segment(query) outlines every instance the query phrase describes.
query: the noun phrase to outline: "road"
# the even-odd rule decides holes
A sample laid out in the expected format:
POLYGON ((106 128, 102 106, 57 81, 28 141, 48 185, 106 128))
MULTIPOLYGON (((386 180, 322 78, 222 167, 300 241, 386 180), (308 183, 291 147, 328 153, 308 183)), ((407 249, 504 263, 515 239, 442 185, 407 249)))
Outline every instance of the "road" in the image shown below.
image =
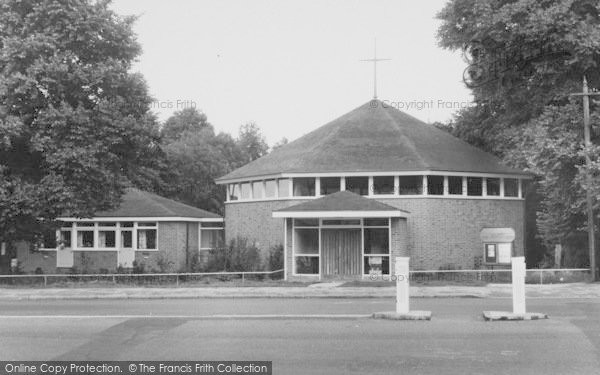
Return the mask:
POLYGON ((358 316, 378 311, 394 310, 394 299, 369 298, 355 299, 224 299, 1 301, 0 306, 0 360, 273 360, 273 374, 521 374, 600 374, 600 301, 593 299, 528 299, 528 311, 548 313, 551 319, 541 321, 501 322, 484 322, 480 314, 484 310, 510 310, 511 299, 434 298, 410 300, 412 309, 433 311, 433 319, 428 322, 374 320, 358 316), (214 315, 359 314, 345 319, 309 318, 214 318, 214 315))

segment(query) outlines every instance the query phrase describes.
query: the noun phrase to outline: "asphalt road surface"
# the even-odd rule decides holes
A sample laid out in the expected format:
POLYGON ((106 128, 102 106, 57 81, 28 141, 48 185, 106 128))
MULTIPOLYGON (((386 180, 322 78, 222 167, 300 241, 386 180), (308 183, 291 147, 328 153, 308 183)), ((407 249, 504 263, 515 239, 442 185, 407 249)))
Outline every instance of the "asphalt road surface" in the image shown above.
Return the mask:
POLYGON ((393 321, 364 318, 359 315, 394 310, 394 299, 182 299, 160 300, 0 301, 0 360, 266 360, 273 361, 273 374, 600 374, 600 301, 593 299, 528 299, 528 311, 548 313, 549 320, 510 322, 484 322, 481 315, 483 310, 511 310, 511 299, 432 298, 411 300, 411 309, 433 311, 432 321, 393 321), (242 318, 229 315, 280 315, 351 314, 346 318, 307 317, 283 318, 268 317, 242 318))

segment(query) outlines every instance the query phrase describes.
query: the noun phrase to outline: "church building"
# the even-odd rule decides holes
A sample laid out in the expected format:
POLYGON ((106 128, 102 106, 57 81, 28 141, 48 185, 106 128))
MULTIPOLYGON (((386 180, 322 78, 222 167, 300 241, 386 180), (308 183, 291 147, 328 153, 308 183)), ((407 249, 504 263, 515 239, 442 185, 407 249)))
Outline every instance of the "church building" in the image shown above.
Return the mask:
POLYGON ((359 278, 393 273, 395 256, 409 256, 412 270, 465 269, 495 268, 509 266, 511 256, 522 256, 524 251, 524 181, 530 178, 526 172, 505 166, 494 156, 470 145, 442 130, 425 123, 378 100, 374 99, 327 124, 220 178, 217 183, 226 185, 225 238, 245 237, 255 241, 265 251, 274 246, 282 245, 284 249, 285 277, 289 280, 309 280, 333 278, 359 278))

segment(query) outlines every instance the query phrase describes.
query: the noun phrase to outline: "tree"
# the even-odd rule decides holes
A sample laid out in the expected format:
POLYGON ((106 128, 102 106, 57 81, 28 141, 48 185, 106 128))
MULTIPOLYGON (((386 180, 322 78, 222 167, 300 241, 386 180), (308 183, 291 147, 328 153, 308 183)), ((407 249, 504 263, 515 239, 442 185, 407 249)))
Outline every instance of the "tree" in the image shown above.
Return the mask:
POLYGON ((207 117, 204 113, 200 112, 194 107, 189 107, 179 111, 177 111, 166 121, 161 129, 161 134, 165 142, 169 142, 175 140, 184 133, 190 131, 200 131, 204 128, 210 127, 212 130, 212 125, 207 121, 207 117))
POLYGON ((248 163, 259 158, 267 154, 269 149, 268 145, 258 126, 254 122, 250 122, 240 126, 239 133, 237 140, 238 145, 241 149, 245 157, 245 162, 248 163))
MULTIPOLYGON (((554 0, 539 2, 524 0, 509 1, 465 0, 453 0, 438 14, 442 22, 438 35, 441 46, 453 50, 464 49, 469 65, 465 72, 465 83, 471 88, 477 105, 462 110, 452 122, 452 132, 466 141, 503 157, 510 165, 534 172, 537 176, 533 188, 537 190, 539 204, 527 208, 537 212, 537 225, 540 234, 547 246, 568 242, 573 235, 585 231, 583 169, 582 165, 581 104, 571 101, 568 94, 581 91, 581 78, 585 74, 593 87, 600 87, 600 10, 596 0, 554 0)), ((542 248, 529 257, 528 262, 539 261, 543 257, 542 248)), ((599 163, 594 159, 595 187, 598 183, 599 163)), ((597 145, 599 140, 595 137, 592 141, 597 145)))
POLYGON ((191 205, 215 212, 222 213, 223 204, 225 196, 223 188, 215 184, 215 179, 245 164, 246 158, 238 144, 230 135, 223 133, 215 134, 213 126, 207 121, 207 116, 194 108, 176 112, 166 121, 162 129, 163 137, 163 145, 172 175, 166 194, 191 205))
POLYGON ((96 211, 110 208, 119 203, 124 187, 132 183, 142 187, 158 187, 160 172, 154 169, 160 165, 159 135, 155 120, 148 112, 151 101, 143 77, 129 72, 132 62, 141 52, 132 29, 133 17, 120 17, 108 8, 109 1, 7 0, 0 4, 0 241, 36 240, 44 228, 54 226, 53 221, 59 215, 89 217, 96 211))
POLYGON ((272 150, 270 151, 273 151, 289 143, 288 139, 285 137, 283 137, 280 141, 276 142, 272 147, 272 150))

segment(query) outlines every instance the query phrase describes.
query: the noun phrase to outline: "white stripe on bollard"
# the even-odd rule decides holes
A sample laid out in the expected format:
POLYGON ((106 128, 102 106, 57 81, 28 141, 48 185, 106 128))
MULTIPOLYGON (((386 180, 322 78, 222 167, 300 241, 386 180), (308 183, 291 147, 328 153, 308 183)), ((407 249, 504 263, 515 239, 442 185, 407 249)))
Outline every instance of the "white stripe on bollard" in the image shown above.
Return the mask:
POLYGON ((395 269, 396 285, 397 289, 396 304, 396 312, 400 314, 409 314, 409 257, 396 257, 395 269))
POLYGON ((525 274, 526 270, 524 257, 513 257, 511 261, 512 275, 513 308, 513 314, 526 314, 525 293, 525 274))

